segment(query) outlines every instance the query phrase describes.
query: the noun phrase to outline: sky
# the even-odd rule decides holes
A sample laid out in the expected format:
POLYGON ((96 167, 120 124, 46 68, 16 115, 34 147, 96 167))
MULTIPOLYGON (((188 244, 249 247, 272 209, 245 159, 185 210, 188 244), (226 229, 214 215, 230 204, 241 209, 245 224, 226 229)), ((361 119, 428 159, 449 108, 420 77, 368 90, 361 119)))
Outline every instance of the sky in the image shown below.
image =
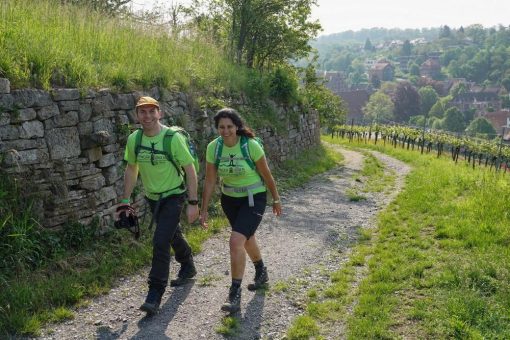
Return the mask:
MULTIPOLYGON (((486 27, 501 25, 510 26, 510 0, 391 0, 387 1, 375 0, 317 0, 318 6, 312 9, 312 18, 319 20, 323 28, 321 35, 325 35, 350 30, 359 30, 363 28, 383 27, 388 28, 427 28, 447 25, 451 28, 465 27, 474 24, 480 24, 486 27)), ((158 0, 133 0, 134 9, 151 8, 158 0)), ((186 4, 189 0, 172 0, 176 3, 186 4)), ((159 0, 160 4, 171 1, 159 0)))

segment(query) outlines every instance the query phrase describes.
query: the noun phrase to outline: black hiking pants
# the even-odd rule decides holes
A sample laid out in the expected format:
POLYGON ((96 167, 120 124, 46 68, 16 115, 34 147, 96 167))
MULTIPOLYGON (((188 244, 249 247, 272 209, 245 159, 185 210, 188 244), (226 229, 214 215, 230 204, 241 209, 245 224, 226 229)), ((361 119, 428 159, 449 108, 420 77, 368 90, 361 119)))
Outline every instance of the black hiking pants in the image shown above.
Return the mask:
MULTIPOLYGON (((156 222, 156 226, 153 237, 153 248, 152 265, 148 281, 149 285, 149 289, 153 288, 163 292, 166 287, 168 282, 170 262, 170 246, 174 251, 176 261, 182 264, 192 261, 192 252, 190 247, 183 235, 179 224, 185 198, 185 193, 178 195, 173 195, 161 199, 157 215, 153 217, 156 222)), ((158 201, 147 199, 153 214, 154 214, 158 201)))

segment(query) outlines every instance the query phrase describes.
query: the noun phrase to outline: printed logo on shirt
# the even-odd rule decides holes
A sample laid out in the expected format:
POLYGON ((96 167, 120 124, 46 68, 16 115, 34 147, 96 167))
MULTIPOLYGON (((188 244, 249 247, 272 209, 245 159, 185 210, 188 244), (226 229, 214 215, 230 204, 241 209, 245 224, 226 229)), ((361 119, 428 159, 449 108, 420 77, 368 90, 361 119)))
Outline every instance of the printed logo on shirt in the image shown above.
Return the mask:
POLYGON ((228 160, 221 160, 218 169, 218 174, 221 176, 243 176, 246 172, 246 168, 242 165, 246 162, 240 162, 240 159, 236 158, 243 157, 236 154, 228 154, 228 160))

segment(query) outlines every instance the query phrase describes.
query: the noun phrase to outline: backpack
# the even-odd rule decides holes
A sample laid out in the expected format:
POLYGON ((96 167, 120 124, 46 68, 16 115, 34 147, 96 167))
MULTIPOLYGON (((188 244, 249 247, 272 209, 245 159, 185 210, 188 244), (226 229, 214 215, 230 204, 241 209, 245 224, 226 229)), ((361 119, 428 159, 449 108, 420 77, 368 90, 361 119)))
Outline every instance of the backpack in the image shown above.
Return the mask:
MULTIPOLYGON (((252 170, 256 170, 256 166, 250 155, 249 148, 249 137, 241 135, 240 142, 240 146, 242 155, 242 159, 244 159, 252 170)), ((217 138, 215 149, 215 164, 216 170, 219 166, 219 164, 222 159, 222 156, 221 158, 224 142, 221 136, 217 138)), ((258 137, 251 138, 254 140, 263 148, 263 144, 262 140, 258 137)))
POLYGON ((184 136, 188 147, 188 149, 193 158, 193 162, 195 169, 198 174, 199 170, 199 161, 196 146, 191 137, 187 131, 181 127, 177 126, 170 126, 166 132, 163 139, 163 151, 158 150, 154 150, 145 146, 141 145, 143 133, 143 131, 141 128, 137 129, 135 139, 135 159, 136 159, 141 149, 148 150, 157 154, 164 154, 168 160, 175 168, 179 176, 185 177, 185 173, 183 168, 179 165, 177 163, 172 154, 171 150, 171 146, 172 138, 175 134, 175 133, 179 133, 184 136))

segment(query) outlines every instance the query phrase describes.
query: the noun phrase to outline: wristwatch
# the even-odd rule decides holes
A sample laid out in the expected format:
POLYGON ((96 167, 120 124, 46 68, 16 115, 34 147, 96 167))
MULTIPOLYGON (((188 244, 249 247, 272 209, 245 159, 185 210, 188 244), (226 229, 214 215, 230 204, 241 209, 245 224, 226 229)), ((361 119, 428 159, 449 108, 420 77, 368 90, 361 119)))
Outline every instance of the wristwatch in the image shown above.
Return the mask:
POLYGON ((188 200, 188 204, 191 205, 198 205, 199 201, 197 200, 188 200))

